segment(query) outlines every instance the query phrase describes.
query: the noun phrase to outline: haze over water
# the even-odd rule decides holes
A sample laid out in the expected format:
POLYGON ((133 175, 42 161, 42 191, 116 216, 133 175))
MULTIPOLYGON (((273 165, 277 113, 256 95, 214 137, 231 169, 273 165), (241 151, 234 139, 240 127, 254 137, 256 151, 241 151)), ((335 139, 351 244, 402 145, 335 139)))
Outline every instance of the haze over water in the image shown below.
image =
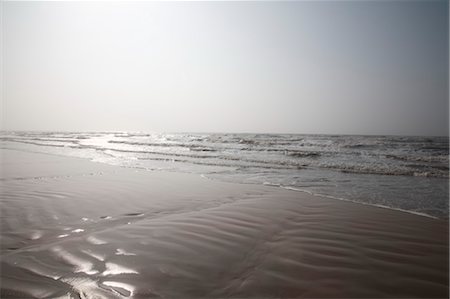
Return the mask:
POLYGON ((93 131, 303 133, 381 135, 448 136, 448 1, 373 1, 189 2, 28 2, 2 1, 3 65, 2 130, 93 131))

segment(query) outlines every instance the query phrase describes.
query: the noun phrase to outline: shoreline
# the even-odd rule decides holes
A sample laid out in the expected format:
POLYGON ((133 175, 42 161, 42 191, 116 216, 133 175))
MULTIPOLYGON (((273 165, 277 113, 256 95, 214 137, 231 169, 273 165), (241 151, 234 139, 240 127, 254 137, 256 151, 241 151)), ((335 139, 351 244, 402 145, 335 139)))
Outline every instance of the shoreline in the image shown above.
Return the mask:
POLYGON ((76 158, 6 150, 1 150, 3 201, 2 199, 1 298, 60 298, 82 294, 104 298, 146 298, 150 297, 219 298, 263 297, 268 298, 410 297, 435 298, 448 297, 448 219, 434 219, 384 208, 316 196, 278 187, 222 182, 192 174, 130 169, 76 158), (29 179, 11 179, 28 175, 29 179))
MULTIPOLYGON (((21 149, 6 148, 1 150, 6 150, 24 152, 35 154, 40 154, 54 156, 71 159, 77 159, 111 167, 150 172, 173 173, 178 173, 196 176, 209 180, 226 183, 262 186, 267 187, 272 187, 304 193, 312 196, 317 197, 340 201, 349 202, 356 204, 363 205, 400 212, 427 218, 444 220, 445 221, 449 221, 448 216, 442 218, 425 213, 398 208, 380 204, 369 203, 331 195, 316 193, 308 190, 290 186, 278 184, 266 183, 258 184, 260 183, 238 182, 230 182, 216 178, 209 177, 205 174, 201 174, 178 171, 170 171, 163 169, 151 169, 144 167, 130 167, 110 164, 106 162, 94 161, 89 158, 84 158, 73 156, 68 156, 63 154, 51 153, 43 151, 41 152, 37 152, 29 150, 21 149)), ((4 179, 0 179, 0 181, 4 179)))

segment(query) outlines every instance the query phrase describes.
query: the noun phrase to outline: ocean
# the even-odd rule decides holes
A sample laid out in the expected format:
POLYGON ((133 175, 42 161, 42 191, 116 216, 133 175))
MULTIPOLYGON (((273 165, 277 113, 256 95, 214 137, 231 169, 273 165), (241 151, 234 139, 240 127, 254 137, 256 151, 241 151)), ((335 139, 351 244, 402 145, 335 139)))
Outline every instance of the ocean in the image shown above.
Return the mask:
POLYGON ((4 132, 0 134, 1 148, 85 158, 97 162, 152 171, 184 172, 197 174, 210 179, 237 183, 269 185, 336 199, 403 211, 429 217, 447 219, 449 212, 449 137, 375 136, 274 134, 260 134, 158 133, 128 132, 4 132))

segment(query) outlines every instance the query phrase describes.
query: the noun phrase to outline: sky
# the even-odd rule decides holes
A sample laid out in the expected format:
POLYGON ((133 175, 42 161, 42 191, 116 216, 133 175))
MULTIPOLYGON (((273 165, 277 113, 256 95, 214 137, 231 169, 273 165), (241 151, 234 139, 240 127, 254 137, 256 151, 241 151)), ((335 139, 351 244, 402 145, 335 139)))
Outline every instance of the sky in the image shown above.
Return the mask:
POLYGON ((185 2, 25 2, 1 1, 2 62, 1 125, 3 130, 102 131, 300 133, 339 134, 414 135, 449 135, 448 65, 448 1, 389 1, 185 2))

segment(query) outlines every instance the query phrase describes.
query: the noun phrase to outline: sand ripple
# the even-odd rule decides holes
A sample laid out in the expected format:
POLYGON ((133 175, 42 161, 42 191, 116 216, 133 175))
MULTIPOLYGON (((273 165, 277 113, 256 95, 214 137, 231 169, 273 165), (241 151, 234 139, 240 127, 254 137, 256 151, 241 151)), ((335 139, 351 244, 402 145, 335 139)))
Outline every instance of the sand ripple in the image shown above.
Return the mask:
POLYGON ((44 182, 36 183, 24 180, 20 189, 34 195, 29 202, 15 202, 7 212, 2 239, 5 243, 1 257, 2 277, 1 298, 153 298, 341 298, 446 297, 448 293, 448 222, 388 210, 319 198, 296 192, 269 187, 226 184, 189 177, 183 180, 173 179, 169 176, 151 184, 149 177, 127 171, 125 176, 71 177, 70 183, 63 181, 54 186, 44 182), (57 193, 65 192, 67 198, 41 198, 35 190, 53 190, 57 193), (14 215, 23 212, 32 216, 18 219, 14 215), (56 219, 48 215, 59 215, 56 219))

